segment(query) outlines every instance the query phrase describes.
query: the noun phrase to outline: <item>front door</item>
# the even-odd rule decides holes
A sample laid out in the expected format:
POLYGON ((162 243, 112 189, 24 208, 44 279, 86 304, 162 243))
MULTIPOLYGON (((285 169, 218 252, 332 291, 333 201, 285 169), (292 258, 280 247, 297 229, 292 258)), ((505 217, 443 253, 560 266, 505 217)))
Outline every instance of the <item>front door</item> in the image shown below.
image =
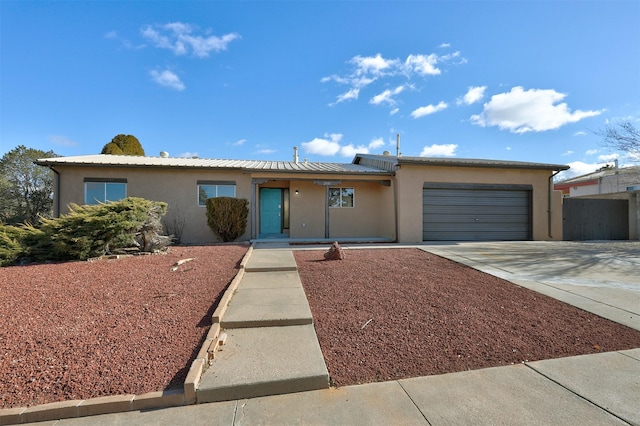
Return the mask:
POLYGON ((260 188, 260 234, 264 235, 269 234, 282 234, 282 190, 278 188, 260 188))

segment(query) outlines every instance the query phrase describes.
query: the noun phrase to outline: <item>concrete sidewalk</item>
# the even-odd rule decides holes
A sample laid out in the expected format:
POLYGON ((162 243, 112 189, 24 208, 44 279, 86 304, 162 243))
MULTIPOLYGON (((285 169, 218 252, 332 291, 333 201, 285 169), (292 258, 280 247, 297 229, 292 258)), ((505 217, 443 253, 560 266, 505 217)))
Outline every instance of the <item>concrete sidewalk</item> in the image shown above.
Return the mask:
POLYGON ((187 406, 147 411, 139 411, 39 423, 58 426, 89 425, 214 425, 382 425, 394 424, 415 425, 634 425, 640 424, 640 348, 628 351, 614 352, 534 362, 526 364, 339 388, 187 406))
MULTIPOLYGON (((283 245, 257 247, 246 266, 246 271, 228 307, 221 324, 231 325, 228 341, 201 380, 198 401, 233 398, 229 401, 207 403, 155 410, 137 411, 40 423, 50 425, 173 425, 178 424, 255 425, 333 425, 337 424, 478 425, 546 424, 578 425, 640 425, 640 348, 630 350, 539 361, 509 366, 354 386, 289 393, 309 363, 313 375, 319 372, 317 386, 325 387, 324 369, 317 367, 322 356, 311 324, 296 324, 309 318, 299 292, 299 281, 290 247, 283 245), (265 392, 279 395, 254 397, 265 392), (287 365, 287 371, 280 371, 281 365, 287 365), (211 388, 202 387, 209 382, 213 383, 211 388), (220 383, 230 384, 225 389, 220 383)), ((538 265, 539 258, 515 255, 522 264, 519 269, 486 261, 490 257, 513 263, 503 251, 487 251, 486 245, 438 245, 434 252, 502 274, 503 278, 530 281, 544 289, 552 288, 564 297, 585 304, 586 297, 573 287, 568 291, 551 285, 537 276, 533 279, 526 274, 529 267, 538 265)), ((617 297, 606 297, 607 290, 617 287, 611 283, 602 287, 604 296, 589 299, 595 310, 608 306, 627 313, 626 306, 615 306, 617 297)), ((635 276, 632 256, 626 263, 614 262, 617 274, 624 277, 635 276)), ((529 275, 544 270, 551 276, 553 266, 549 262, 529 270, 529 275)), ((600 275, 596 266, 591 265, 591 279, 607 279, 607 269, 600 275)), ((539 256, 549 255, 549 248, 531 245, 530 249, 541 250, 539 256)), ((557 281, 563 277, 563 271, 557 271, 557 281)), ((431 246, 418 246, 431 252, 431 246)), ((567 285, 582 286, 575 282, 567 285)))

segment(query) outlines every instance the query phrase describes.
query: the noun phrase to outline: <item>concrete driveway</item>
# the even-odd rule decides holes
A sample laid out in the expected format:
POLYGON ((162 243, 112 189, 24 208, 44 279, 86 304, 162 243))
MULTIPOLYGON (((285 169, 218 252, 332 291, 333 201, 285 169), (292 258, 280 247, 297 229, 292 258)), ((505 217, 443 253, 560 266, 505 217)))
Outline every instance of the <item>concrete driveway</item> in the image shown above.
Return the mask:
POLYGON ((625 325, 640 330, 640 241, 554 242, 527 241, 523 242, 454 242, 426 243, 420 247, 425 250, 510 281, 625 325))

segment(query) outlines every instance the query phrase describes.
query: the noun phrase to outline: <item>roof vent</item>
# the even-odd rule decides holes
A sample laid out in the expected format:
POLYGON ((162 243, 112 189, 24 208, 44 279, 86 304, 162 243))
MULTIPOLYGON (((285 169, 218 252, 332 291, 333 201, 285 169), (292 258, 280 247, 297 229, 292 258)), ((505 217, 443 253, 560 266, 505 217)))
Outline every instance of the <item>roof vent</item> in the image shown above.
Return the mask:
POLYGON ((163 158, 167 158, 169 157, 169 153, 166 151, 161 151, 160 153, 160 157, 163 158))
POLYGON ((389 156, 391 155, 390 151, 386 150, 383 152, 384 157, 385 156, 389 156))

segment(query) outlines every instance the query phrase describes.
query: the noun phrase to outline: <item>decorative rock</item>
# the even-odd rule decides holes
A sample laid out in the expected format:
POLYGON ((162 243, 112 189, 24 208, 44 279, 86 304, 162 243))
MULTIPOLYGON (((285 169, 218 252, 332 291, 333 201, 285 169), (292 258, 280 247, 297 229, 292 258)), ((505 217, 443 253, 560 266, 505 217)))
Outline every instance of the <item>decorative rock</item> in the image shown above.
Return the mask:
POLYGON ((344 251, 338 243, 337 241, 332 244, 332 245, 328 252, 324 253, 324 258, 327 260, 343 260, 345 257, 345 253, 344 251))

